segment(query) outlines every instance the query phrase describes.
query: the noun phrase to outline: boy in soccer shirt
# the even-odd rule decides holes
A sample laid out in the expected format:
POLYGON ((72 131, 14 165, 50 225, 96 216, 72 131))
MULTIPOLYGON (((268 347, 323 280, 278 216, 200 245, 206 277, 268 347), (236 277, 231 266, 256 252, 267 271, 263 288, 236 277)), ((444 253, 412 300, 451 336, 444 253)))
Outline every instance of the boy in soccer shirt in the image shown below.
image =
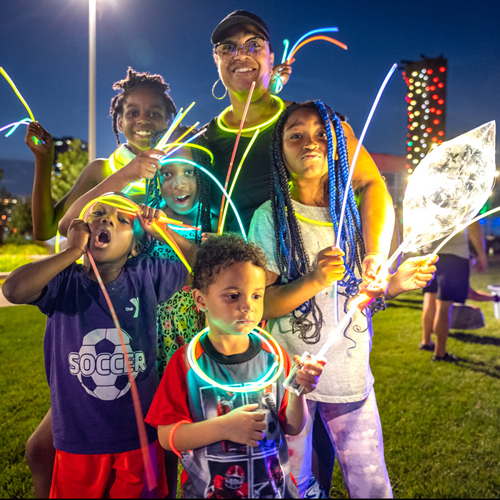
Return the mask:
POLYGON ((154 427, 146 427, 150 454, 157 478, 157 487, 150 491, 145 483, 145 473, 124 353, 110 312, 86 252, 91 252, 119 320, 140 399, 143 415, 147 412, 157 386, 156 363, 156 302, 166 300, 185 284, 188 277, 183 263, 137 255, 140 249, 141 227, 154 237, 150 222, 159 217, 160 212, 146 207, 136 217, 122 212, 116 207, 98 201, 85 221, 74 219, 69 227, 67 248, 60 253, 18 268, 4 281, 3 292, 10 302, 34 304, 48 317, 44 343, 46 372, 51 391, 52 423, 56 456, 50 498, 163 498, 167 493, 162 451, 154 427), (74 262, 85 254, 83 267, 74 262))
MULTIPOLYGON (((276 380, 266 387, 254 388, 250 385, 244 393, 241 388, 259 379, 270 370, 276 359, 266 339, 251 332, 262 318, 266 262, 260 249, 235 235, 223 235, 208 239, 199 250, 194 268, 193 297, 198 307, 206 313, 209 330, 178 350, 169 362, 145 422, 158 427, 159 442, 165 449, 182 450, 181 460, 188 477, 183 486, 183 496, 191 498, 254 497, 297 497, 297 491, 289 472, 289 460, 285 434, 297 435, 303 427, 307 413, 304 396, 289 394, 282 386, 290 367, 288 356, 283 352, 284 370, 276 380), (195 372, 193 362, 204 375, 195 372)), ((304 388, 304 395, 314 390, 322 370, 321 364, 314 363, 297 372, 297 380, 304 388)))

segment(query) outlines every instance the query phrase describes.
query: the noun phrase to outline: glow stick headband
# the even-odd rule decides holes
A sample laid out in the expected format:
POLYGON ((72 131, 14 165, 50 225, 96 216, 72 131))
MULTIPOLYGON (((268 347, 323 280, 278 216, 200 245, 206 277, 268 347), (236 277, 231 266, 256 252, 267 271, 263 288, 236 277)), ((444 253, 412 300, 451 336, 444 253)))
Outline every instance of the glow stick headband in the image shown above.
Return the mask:
POLYGON ((246 384, 242 387, 235 387, 231 385, 223 384, 216 381, 203 372, 198 363, 195 354, 196 348, 202 335, 209 331, 209 326, 196 335, 189 344, 187 350, 187 356, 189 364, 195 373, 203 380, 211 385, 230 392, 239 393, 256 392, 270 385, 276 381, 282 373, 284 366, 284 356, 280 346, 269 333, 257 326, 251 333, 255 335, 273 351, 274 356, 278 358, 274 362, 270 368, 261 378, 254 382, 246 384), (260 335, 259 332, 265 335, 260 335))
POLYGON ((165 159, 160 159, 160 163, 163 165, 170 163, 186 163, 200 169, 214 181, 222 192, 233 209, 237 219, 243 237, 247 242, 247 237, 241 219, 237 210, 234 204, 229 195, 220 182, 215 177, 212 173, 202 166, 190 160, 182 158, 169 158, 165 159))
MULTIPOLYGON (((94 206, 98 203, 102 203, 117 208, 128 215, 136 216, 138 211, 140 210, 138 205, 121 194, 107 193, 89 202, 82 210, 80 214, 80 219, 85 220, 94 206)), ((169 223, 173 222, 177 224, 182 225, 181 221, 176 221, 162 217, 159 220, 152 223, 152 227, 156 230, 163 236, 165 240, 172 248, 181 261, 186 267, 189 273, 193 271, 178 246, 170 237, 166 231, 157 223, 160 222, 169 223)))

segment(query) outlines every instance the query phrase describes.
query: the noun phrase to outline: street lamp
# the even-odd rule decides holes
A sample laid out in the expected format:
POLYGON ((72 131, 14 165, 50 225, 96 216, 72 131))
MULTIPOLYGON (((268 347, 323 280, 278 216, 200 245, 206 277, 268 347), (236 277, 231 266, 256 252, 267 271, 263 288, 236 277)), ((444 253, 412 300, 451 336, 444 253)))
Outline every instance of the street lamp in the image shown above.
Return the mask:
POLYGON ((97 0, 89 0, 89 121, 88 144, 88 160, 90 164, 96 157, 96 4, 97 0))

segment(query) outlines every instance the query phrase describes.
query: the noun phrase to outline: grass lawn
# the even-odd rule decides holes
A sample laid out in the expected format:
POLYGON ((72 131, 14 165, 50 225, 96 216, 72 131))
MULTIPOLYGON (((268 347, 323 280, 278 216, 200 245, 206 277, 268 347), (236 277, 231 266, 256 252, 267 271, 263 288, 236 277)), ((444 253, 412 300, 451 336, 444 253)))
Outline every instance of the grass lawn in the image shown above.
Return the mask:
MULTIPOLYGON (((481 303, 487 326, 480 330, 465 332, 452 331, 448 344, 448 350, 461 358, 458 364, 431 363, 431 353, 418 350, 422 297, 421 293, 413 292, 394 300, 386 310, 375 317, 372 367, 376 381, 375 387, 383 427, 387 467, 396 497, 428 498, 433 497, 500 497, 500 321, 494 319, 492 303, 481 303)), ((0 351, 4 357, 1 366, 2 382, 0 392, 0 497, 33 497, 30 475, 24 460, 24 444, 45 414, 49 406, 49 395, 44 376, 42 342, 45 319, 34 307, 23 306, 0 309, 0 351)), ((500 283, 500 264, 492 265, 488 275, 473 275, 471 282, 473 287, 487 291, 486 284, 500 283)), ((338 466, 335 467, 331 496, 338 498, 347 497, 338 466)))

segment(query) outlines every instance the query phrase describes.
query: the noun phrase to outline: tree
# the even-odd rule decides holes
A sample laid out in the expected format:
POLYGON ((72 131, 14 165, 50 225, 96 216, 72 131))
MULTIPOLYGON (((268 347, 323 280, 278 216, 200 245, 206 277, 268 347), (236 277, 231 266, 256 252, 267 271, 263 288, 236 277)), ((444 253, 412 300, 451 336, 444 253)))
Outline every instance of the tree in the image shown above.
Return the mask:
POLYGON ((23 235, 28 235, 32 236, 33 228, 31 210, 31 197, 26 197, 17 199, 17 203, 12 205, 10 217, 7 223, 8 228, 13 232, 23 235))
POLYGON ((68 146, 67 150, 57 154, 56 159, 55 168, 52 177, 52 196, 55 202, 59 201, 71 188, 74 184, 80 173, 88 162, 88 151, 83 149, 81 140, 77 139, 72 139, 68 146))

